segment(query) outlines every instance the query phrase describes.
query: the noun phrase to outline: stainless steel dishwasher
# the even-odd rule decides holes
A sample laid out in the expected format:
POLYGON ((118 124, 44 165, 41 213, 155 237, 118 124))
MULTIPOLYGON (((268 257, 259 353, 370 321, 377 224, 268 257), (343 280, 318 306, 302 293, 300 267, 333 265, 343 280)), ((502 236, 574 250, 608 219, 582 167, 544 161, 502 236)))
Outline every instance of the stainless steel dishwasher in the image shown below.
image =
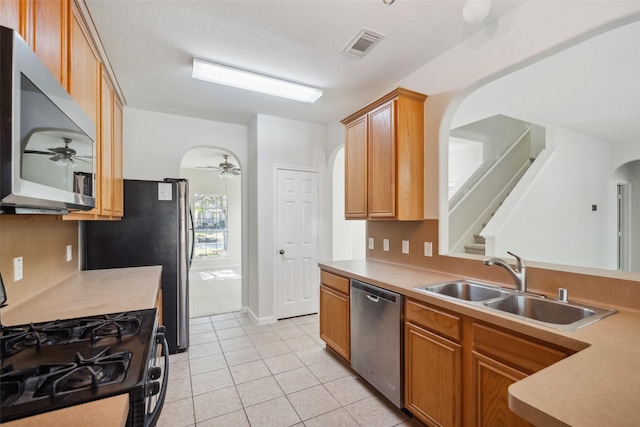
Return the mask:
POLYGON ((351 279, 350 309, 351 313, 351 365, 354 370, 400 409, 403 403, 403 387, 402 338, 403 296, 399 294, 356 280, 351 279))

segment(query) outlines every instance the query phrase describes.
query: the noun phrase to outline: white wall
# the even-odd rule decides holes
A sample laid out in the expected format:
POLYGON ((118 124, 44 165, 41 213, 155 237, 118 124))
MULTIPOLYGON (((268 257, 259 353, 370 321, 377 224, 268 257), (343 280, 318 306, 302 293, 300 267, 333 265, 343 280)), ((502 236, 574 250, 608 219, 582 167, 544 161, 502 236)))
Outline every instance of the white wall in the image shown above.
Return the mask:
POLYGON ((238 161, 241 167, 247 162, 247 127, 243 126, 129 108, 125 106, 124 113, 123 135, 124 141, 124 179, 158 180, 167 177, 179 177, 181 160, 190 149, 197 147, 203 147, 222 148, 230 152, 238 161))
MULTIPOLYGON (((536 176, 528 185, 515 206, 510 207, 507 218, 494 217, 502 227, 495 233, 492 255, 507 256, 507 251, 526 254, 529 259, 578 266, 609 269, 616 269, 616 217, 615 204, 609 203, 616 191, 616 183, 610 178, 608 167, 610 143, 558 127, 555 131, 555 150, 536 176), (597 205, 597 211, 592 211, 592 205, 597 205)), ((511 193, 517 197, 519 186, 511 193)))
MULTIPOLYGON (((250 244, 255 252, 250 261, 252 264, 249 285, 249 311, 261 322, 275 321, 275 281, 277 254, 276 241, 276 171, 277 167, 319 171, 319 182, 323 182, 327 164, 324 150, 327 137, 325 126, 318 125, 264 115, 258 115, 250 125, 249 152, 249 164, 253 171, 255 179, 251 180, 249 215, 251 219, 250 234, 250 244)), ((324 224, 330 220, 320 217, 320 241, 322 245, 330 245, 330 237, 325 235, 324 224)), ((326 190, 321 188, 321 194, 326 190)))
POLYGON ((123 155, 124 179, 160 180, 166 177, 180 177, 180 168, 183 157, 191 148, 204 147, 221 148, 231 153, 238 161, 239 166, 244 170, 242 184, 242 248, 243 306, 247 305, 248 267, 248 245, 247 196, 247 177, 251 178, 251 171, 244 168, 248 163, 248 127, 242 126, 129 108, 124 107, 123 132, 124 148, 123 155))
POLYGON ((640 2, 605 1, 529 1, 476 33, 471 37, 400 81, 398 85, 430 95, 425 103, 425 135, 427 155, 439 157, 438 178, 430 181, 440 183, 436 195, 428 185, 425 192, 426 217, 439 217, 440 253, 448 253, 447 189, 448 171, 446 154, 451 119, 457 107, 467 94, 490 81, 606 30, 640 19, 640 2), (438 148, 434 148, 433 141, 438 141, 438 148))
POLYGON ((333 251, 332 260, 364 259, 366 256, 366 220, 345 220, 344 214, 345 192, 345 161, 344 146, 342 146, 335 155, 331 173, 332 178, 333 200, 332 223, 333 227, 331 240, 333 251))

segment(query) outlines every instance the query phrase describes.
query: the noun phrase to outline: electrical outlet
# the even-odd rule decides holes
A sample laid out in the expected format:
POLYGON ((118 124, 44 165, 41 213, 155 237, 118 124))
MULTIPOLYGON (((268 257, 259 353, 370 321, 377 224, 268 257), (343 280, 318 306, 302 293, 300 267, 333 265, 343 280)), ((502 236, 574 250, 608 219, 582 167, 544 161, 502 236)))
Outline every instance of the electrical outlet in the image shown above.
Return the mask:
POLYGON ((409 254, 409 241, 405 240, 403 240, 402 243, 402 253, 405 254, 409 254))
POLYGON ((432 242, 424 242, 424 256, 428 257, 432 257, 432 242))
POLYGON ((383 239, 383 251, 389 251, 389 239, 383 239))
POLYGON ((374 238, 368 238, 368 248, 369 250, 373 250, 374 248, 374 238))
POLYGON ((72 249, 72 245, 67 245, 66 248, 66 261, 68 262, 72 261, 72 253, 73 255, 72 249))
POLYGON ((14 273, 14 281, 18 281, 23 279, 23 257, 18 257, 13 259, 14 273))

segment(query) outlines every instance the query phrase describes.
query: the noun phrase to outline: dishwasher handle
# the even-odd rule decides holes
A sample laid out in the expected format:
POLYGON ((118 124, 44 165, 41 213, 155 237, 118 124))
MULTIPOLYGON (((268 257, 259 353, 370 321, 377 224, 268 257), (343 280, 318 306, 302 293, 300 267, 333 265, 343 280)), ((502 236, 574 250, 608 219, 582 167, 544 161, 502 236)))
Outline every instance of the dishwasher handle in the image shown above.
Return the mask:
POLYGON ((366 297, 373 302, 379 302, 380 299, 396 304, 402 304, 402 299, 400 294, 393 292, 353 279, 350 281, 352 290, 355 289, 359 290, 365 293, 366 297))

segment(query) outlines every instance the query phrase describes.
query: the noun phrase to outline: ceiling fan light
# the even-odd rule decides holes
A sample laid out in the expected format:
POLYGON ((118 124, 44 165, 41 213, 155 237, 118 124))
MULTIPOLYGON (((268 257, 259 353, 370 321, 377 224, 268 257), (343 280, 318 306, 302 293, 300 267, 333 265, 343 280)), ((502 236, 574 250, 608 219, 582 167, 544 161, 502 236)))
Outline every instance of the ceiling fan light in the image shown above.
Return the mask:
POLYGON ((219 174, 220 177, 224 179, 231 179, 235 176, 231 171, 227 169, 223 169, 219 174))
POLYGON ((192 77, 197 79, 225 85, 238 88, 309 103, 313 103, 319 99, 324 92, 320 89, 271 77, 236 68, 231 67, 194 58, 193 63, 192 77))

